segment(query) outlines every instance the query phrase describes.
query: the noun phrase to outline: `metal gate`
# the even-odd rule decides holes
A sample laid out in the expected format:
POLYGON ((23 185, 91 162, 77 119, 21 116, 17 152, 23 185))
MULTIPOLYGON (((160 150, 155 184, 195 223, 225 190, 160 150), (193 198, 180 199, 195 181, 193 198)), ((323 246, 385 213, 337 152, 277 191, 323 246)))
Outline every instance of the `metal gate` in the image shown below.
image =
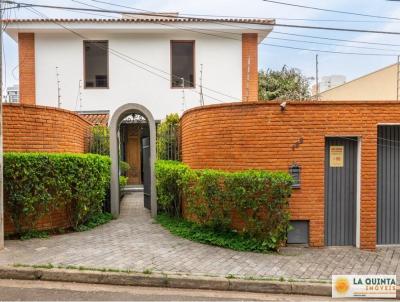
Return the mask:
POLYGON ((378 126, 378 148, 377 199, 377 244, 400 244, 400 173, 400 126, 378 126))
POLYGON ((351 137, 339 137, 335 138, 326 138, 325 151, 325 245, 330 246, 356 245, 356 228, 357 216, 356 212, 357 196, 357 173, 358 143, 357 138, 351 137))
POLYGON ((150 210, 151 208, 151 189, 150 162, 150 139, 151 138, 147 137, 142 139, 142 162, 143 176, 144 198, 144 207, 150 210))

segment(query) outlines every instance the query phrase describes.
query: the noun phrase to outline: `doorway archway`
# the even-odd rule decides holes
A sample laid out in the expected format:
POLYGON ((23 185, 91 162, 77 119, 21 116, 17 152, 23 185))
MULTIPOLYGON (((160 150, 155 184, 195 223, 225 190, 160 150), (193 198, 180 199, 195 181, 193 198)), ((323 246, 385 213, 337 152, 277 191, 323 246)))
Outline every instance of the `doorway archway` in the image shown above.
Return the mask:
POLYGON ((149 146, 150 150, 149 159, 150 166, 149 173, 150 182, 148 183, 149 188, 145 188, 145 192, 148 191, 150 195, 150 202, 151 216, 154 217, 157 215, 157 201, 156 194, 155 171, 156 147, 156 128, 155 121, 150 111, 145 107, 139 104, 133 103, 128 103, 121 106, 113 113, 110 123, 110 155, 112 163, 111 164, 111 179, 110 183, 111 197, 111 212, 116 218, 120 212, 120 201, 119 172, 119 128, 121 123, 125 117, 131 114, 138 114, 144 117, 147 121, 149 128, 149 146))

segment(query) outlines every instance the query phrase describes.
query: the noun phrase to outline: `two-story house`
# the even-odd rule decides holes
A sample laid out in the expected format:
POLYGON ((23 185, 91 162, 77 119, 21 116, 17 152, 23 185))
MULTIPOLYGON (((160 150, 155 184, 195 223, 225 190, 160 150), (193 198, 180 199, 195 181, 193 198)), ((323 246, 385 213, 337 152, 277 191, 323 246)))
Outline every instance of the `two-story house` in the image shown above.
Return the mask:
MULTIPOLYGON (((24 104, 41 105, 93 113, 95 118, 101 113, 102 124, 120 106, 127 103, 138 103, 146 107, 156 119, 161 119, 168 113, 179 112, 203 104, 207 104, 238 101, 258 101, 258 45, 271 31, 275 21, 268 19, 213 19, 183 18, 176 14, 160 14, 158 15, 125 15, 115 19, 29 19, 7 20, 6 32, 18 43, 19 55, 19 74, 20 102, 24 104)), ((145 124, 123 123, 120 133, 121 157, 132 166, 128 173, 129 184, 139 184, 143 183, 142 140, 149 134, 145 124)))
POLYGON ((205 104, 246 100, 257 100, 258 66, 258 44, 271 32, 274 21, 269 19, 212 19, 182 18, 177 15, 162 15, 156 16, 124 16, 114 19, 30 19, 8 20, 6 31, 19 45, 19 68, 20 102, 57 107, 60 102, 62 108, 72 110, 110 110, 111 113, 123 103, 134 102, 145 105, 157 119, 164 117, 166 113, 177 112, 199 105, 204 100, 205 104))

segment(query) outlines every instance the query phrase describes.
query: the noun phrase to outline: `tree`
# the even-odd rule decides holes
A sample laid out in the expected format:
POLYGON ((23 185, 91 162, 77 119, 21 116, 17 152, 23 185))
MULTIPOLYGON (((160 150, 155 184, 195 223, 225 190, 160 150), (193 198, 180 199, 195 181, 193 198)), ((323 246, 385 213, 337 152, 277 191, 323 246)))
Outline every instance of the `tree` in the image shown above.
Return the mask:
POLYGON ((259 100, 305 100, 310 99, 310 92, 308 79, 297 69, 293 68, 289 68, 285 65, 280 71, 268 70, 259 72, 259 100))

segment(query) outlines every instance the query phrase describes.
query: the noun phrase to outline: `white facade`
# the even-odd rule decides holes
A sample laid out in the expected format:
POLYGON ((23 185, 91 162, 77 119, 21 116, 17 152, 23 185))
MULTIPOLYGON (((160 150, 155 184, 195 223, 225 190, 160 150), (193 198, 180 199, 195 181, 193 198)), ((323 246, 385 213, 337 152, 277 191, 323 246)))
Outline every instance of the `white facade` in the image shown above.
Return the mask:
POLYGON ((6 93, 7 91, 7 93, 5 97, 5 102, 10 103, 18 103, 19 101, 19 85, 14 85, 10 87, 7 87, 6 93))
POLYGON ((164 118, 167 113, 180 112, 200 104, 200 69, 203 65, 203 91, 205 104, 238 101, 242 100, 242 53, 241 32, 257 32, 261 41, 272 30, 271 26, 247 24, 255 29, 246 30, 228 25, 203 24, 179 24, 178 26, 197 30, 210 30, 210 34, 203 34, 149 23, 129 24, 114 23, 110 24, 102 23, 69 23, 65 26, 79 33, 80 37, 52 23, 44 23, 10 24, 7 29, 8 34, 16 40, 18 31, 35 32, 36 104, 57 107, 58 90, 56 74, 56 67, 58 67, 60 85, 61 107, 70 110, 110 110, 112 114, 115 109, 126 103, 132 102, 144 105, 151 111, 156 119, 164 118), (109 88, 79 88, 79 82, 84 80, 83 38, 91 40, 109 40, 109 88), (196 88, 187 88, 183 91, 179 88, 171 88, 170 40, 195 40, 195 78, 196 88), (229 29, 229 33, 215 34, 214 27, 225 32, 229 29))

